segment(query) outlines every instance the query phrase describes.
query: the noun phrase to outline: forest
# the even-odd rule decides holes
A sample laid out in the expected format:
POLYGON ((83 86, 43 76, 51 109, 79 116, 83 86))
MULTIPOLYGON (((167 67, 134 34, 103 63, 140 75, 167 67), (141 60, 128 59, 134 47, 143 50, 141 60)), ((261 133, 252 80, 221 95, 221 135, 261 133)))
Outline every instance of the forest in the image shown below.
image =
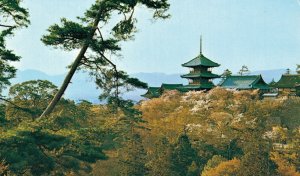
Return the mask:
POLYGON ((261 100, 258 91, 245 91, 227 90, 217 87, 209 91, 192 91, 184 93, 176 91, 167 91, 162 96, 136 103, 122 98, 123 93, 137 89, 146 89, 148 85, 120 70, 111 58, 122 55, 121 45, 134 38, 138 21, 136 9, 149 10, 152 14, 153 20, 167 20, 171 17, 168 11, 170 7, 168 0, 95 0, 94 4, 75 21, 62 18, 60 23, 51 25, 40 40, 48 47, 65 51, 78 51, 78 55, 68 67, 69 71, 60 87, 47 80, 32 80, 12 85, 10 80, 16 76, 16 68, 11 64, 23 58, 6 46, 14 34, 30 25, 29 17, 30 9, 23 8, 21 0, 0 0, 0 175, 37 175, 70 175, 121 176, 244 176, 300 176, 300 97, 284 97, 261 100), (85 100, 78 102, 63 97, 76 71, 86 71, 101 90, 99 97, 105 104, 93 104, 85 100), (4 89, 9 89, 8 96, 3 93, 4 89))

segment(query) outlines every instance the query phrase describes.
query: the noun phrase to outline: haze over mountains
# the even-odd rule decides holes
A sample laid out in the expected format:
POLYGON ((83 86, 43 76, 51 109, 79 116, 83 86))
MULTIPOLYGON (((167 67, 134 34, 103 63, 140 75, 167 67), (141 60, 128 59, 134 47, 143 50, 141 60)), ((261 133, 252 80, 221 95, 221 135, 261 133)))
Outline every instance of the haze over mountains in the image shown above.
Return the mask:
MULTIPOLYGON (((73 78, 72 82, 65 93, 65 97, 77 101, 84 99, 90 101, 94 103, 101 103, 98 99, 99 93, 100 95, 101 90, 97 89, 92 79, 88 75, 88 73, 78 72, 73 78)), ((181 74, 150 73, 149 73, 135 73, 130 76, 138 78, 142 81, 148 83, 149 86, 159 87, 163 83, 178 83, 187 84, 187 80, 180 77, 181 74)), ((17 77, 12 80, 13 84, 19 83, 30 80, 35 80, 39 79, 44 80, 48 80, 54 83, 55 85, 60 86, 63 80, 65 75, 61 74, 62 75, 49 75, 43 72, 35 70, 25 70, 17 72, 17 77)), ((251 74, 261 74, 267 83, 271 82, 274 77, 275 82, 279 80, 282 74, 286 72, 286 69, 277 69, 275 70, 265 70, 252 72, 251 74)), ((145 93, 147 90, 135 90, 135 91, 125 94, 123 98, 133 99, 131 100, 138 101, 142 99, 140 95, 145 93)))

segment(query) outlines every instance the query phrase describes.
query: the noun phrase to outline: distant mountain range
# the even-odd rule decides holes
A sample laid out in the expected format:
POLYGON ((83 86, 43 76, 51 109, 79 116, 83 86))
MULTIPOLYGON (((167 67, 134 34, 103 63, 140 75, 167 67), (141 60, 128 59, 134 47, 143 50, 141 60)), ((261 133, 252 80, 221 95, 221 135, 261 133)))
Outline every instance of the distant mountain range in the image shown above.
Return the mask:
MULTIPOLYGON (((76 74, 73 78, 72 82, 68 88, 64 96, 67 98, 72 99, 76 101, 84 99, 90 101, 94 103, 99 103, 98 97, 101 91, 101 90, 97 89, 95 84, 92 79, 89 77, 88 73, 81 72, 76 74)), ((187 84, 187 80, 181 78, 180 75, 182 74, 176 74, 154 73, 138 73, 130 75, 139 79, 144 82, 148 83, 149 86, 158 87, 163 83, 178 83, 187 84)), ((13 84, 19 83, 30 80, 35 80, 39 79, 44 80, 48 80, 54 83, 55 85, 60 86, 63 80, 65 75, 61 74, 62 75, 49 75, 43 72, 35 70, 26 70, 17 72, 17 77, 12 80, 13 84)), ((284 69, 277 69, 275 70, 265 70, 252 72, 251 74, 261 74, 267 83, 271 82, 273 80, 278 81, 283 73, 287 71, 284 69)), ((136 90, 126 94, 125 93, 124 98, 128 98, 137 101, 141 100, 143 98, 139 95, 146 93, 146 90, 136 90)))

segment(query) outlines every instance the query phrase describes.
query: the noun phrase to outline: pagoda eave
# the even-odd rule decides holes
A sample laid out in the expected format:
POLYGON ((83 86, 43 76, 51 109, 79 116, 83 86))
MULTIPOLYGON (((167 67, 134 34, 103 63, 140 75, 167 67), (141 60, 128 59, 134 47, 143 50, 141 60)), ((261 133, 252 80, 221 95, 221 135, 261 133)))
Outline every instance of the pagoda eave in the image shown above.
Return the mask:
POLYGON ((211 65, 204 65, 202 64, 194 65, 182 64, 183 67, 193 68, 201 66, 211 68, 215 67, 219 67, 220 65, 221 64, 211 65))
POLYGON ((211 89, 215 87, 215 85, 211 84, 201 84, 197 85, 187 85, 183 87, 184 89, 193 90, 198 90, 211 89))
POLYGON ((200 77, 205 78, 212 79, 216 78, 220 78, 220 76, 218 75, 181 75, 181 78, 185 78, 189 79, 194 78, 202 78, 200 77))

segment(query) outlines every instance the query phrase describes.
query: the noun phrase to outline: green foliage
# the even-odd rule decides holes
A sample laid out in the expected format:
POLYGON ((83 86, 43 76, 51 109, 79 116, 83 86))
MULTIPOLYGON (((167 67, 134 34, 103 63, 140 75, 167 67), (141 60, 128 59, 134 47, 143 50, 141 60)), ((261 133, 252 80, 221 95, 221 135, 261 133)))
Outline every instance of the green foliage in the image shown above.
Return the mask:
MULTIPOLYGON (((190 166, 191 166, 193 162, 196 162, 197 164, 198 158, 197 153, 193 148, 191 144, 188 136, 184 134, 179 137, 177 142, 174 147, 172 155, 172 164, 173 162, 172 168, 178 175, 183 176, 188 175, 190 166)), ((194 175, 198 175, 200 173, 198 173, 194 175)))
POLYGON ((14 127, 3 130, 0 131, 1 135, 0 142, 1 149, 0 154, 1 159, 5 159, 9 164, 9 168, 14 174, 26 173, 34 175, 38 175, 54 173, 62 173, 70 170, 76 172, 81 169, 82 162, 91 163, 95 162, 97 160, 106 158, 102 151, 101 144, 98 140, 102 137, 101 131, 96 129, 73 129, 61 127, 60 131, 53 130, 54 121, 45 120, 38 120, 32 123, 21 123, 18 127, 14 127))
POLYGON ((120 94, 125 91, 125 92, 133 90, 135 88, 140 88, 144 89, 148 87, 148 85, 147 84, 142 82, 135 78, 132 78, 124 72, 120 71, 116 73, 117 72, 112 71, 108 71, 104 74, 106 75, 95 73, 96 79, 96 83, 99 87, 103 88, 103 92, 102 93, 99 97, 101 99, 108 99, 113 96, 117 98, 118 98, 116 94, 114 93, 120 94), (112 79, 113 80, 116 79, 116 83, 112 83, 112 79))
POLYGON ((227 159, 219 155, 214 155, 206 164, 203 171, 204 172, 216 167, 217 166, 221 163, 225 161, 227 161, 227 159))
POLYGON ((228 69, 224 70, 224 71, 221 76, 221 77, 223 80, 232 75, 232 72, 228 69))
POLYGON ((262 150, 260 151, 255 149, 252 151, 250 151, 245 154, 241 159, 241 166, 240 166, 238 171, 238 175, 251 176, 255 175, 260 176, 275 176, 277 175, 276 170, 276 165, 272 162, 270 158, 269 153, 265 152, 262 150))
POLYGON ((27 9, 21 7, 21 1, 19 0, 0 0, 0 94, 2 90, 2 89, 8 87, 6 86, 10 85, 10 81, 9 80, 15 76, 16 69, 12 66, 10 64, 11 61, 19 61, 20 57, 14 54, 13 51, 6 48, 6 38, 9 36, 13 35, 14 31, 19 28, 28 26, 29 22, 27 9))
POLYGON ((99 160, 106 159, 106 155, 101 151, 104 149, 111 149, 114 137, 110 131, 105 131, 101 126, 97 126, 92 119, 96 115, 93 111, 94 106, 90 102, 84 101, 77 104, 70 100, 62 99, 52 115, 46 118, 38 118, 39 114, 51 99, 57 89, 51 82, 47 81, 38 80, 36 81, 29 81, 12 86, 9 93, 11 100, 6 106, 5 117, 7 119, 6 124, 0 127, 0 160, 5 159, 9 166, 9 170, 14 174, 45 175, 59 175, 69 173, 87 173, 91 172, 91 164, 99 160))
MULTIPOLYGON (((201 175, 202 176, 225 176, 223 175, 230 176, 234 176, 238 175, 238 170, 240 166, 240 160, 235 158, 234 159, 227 161, 222 161, 217 165, 213 167, 203 171, 201 175)), ((243 173, 242 175, 244 175, 243 173)))
POLYGON ((50 82, 45 80, 32 80, 28 81, 14 85, 10 88, 9 92, 9 96, 11 103, 7 105, 6 111, 7 119, 12 120, 18 121, 28 119, 34 119, 39 116, 50 101, 57 90, 56 86, 50 82))
POLYGON ((5 118, 5 113, 6 105, 4 104, 0 104, 0 122, 3 122, 5 118))
POLYGON ((42 38, 42 42, 43 41, 45 45, 50 45, 63 48, 64 49, 68 50, 79 49, 83 44, 88 37, 90 29, 89 27, 85 27, 82 25, 68 20, 62 17, 61 22, 61 26, 60 26, 56 24, 48 28, 49 35, 42 38))
POLYGON ((141 136, 138 134, 134 134, 125 142, 124 143, 124 147, 119 150, 119 161, 121 168, 121 175, 128 176, 139 176, 146 175, 148 171, 146 167, 147 155, 145 150, 143 146, 141 136))
POLYGON ((300 112, 300 102, 299 98, 290 98, 288 102, 287 100, 284 104, 284 106, 280 112, 279 115, 281 118, 281 122, 283 125, 283 126, 288 128, 292 130, 295 129, 299 128, 300 124, 299 114, 300 112))
POLYGON ((171 144, 170 143, 167 138, 163 137, 162 138, 156 137, 158 138, 154 145, 155 146, 153 150, 149 155, 148 153, 148 162, 146 165, 148 169, 149 167, 149 173, 148 175, 152 176, 156 176, 158 175, 163 176, 167 176, 171 175, 173 176, 177 176, 178 174, 172 170, 173 168, 172 163, 172 159, 173 145, 171 144))

